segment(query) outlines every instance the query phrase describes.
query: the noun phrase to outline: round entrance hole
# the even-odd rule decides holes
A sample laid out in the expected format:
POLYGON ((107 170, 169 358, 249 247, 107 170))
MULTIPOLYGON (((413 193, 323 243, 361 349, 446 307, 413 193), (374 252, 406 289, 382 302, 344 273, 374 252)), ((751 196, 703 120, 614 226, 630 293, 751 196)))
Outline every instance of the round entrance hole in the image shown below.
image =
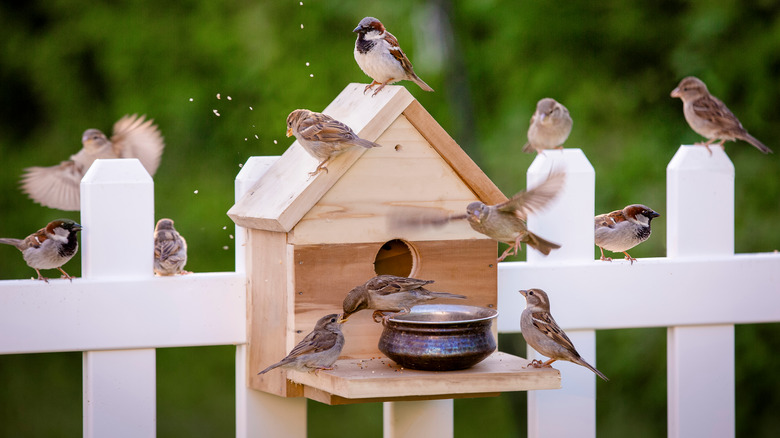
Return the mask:
POLYGON ((380 248, 375 257, 374 266, 375 273, 378 275, 392 275, 406 277, 411 277, 417 265, 418 255, 412 245, 407 242, 400 239, 394 239, 383 244, 380 248))

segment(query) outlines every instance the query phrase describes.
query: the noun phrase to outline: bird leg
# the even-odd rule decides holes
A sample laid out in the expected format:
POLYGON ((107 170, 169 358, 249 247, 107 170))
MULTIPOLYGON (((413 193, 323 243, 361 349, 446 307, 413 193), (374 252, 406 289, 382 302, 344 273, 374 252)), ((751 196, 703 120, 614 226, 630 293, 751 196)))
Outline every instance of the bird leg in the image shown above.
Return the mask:
POLYGON ((68 274, 60 267, 56 268, 61 271, 64 275, 63 274, 62 278, 66 278, 70 280, 72 282, 73 277, 68 274))
POLYGON ((381 83, 376 81, 372 79, 372 82, 364 88, 364 94, 365 94, 375 85, 380 84, 381 86, 381 83))
POLYGON ((39 270, 34 268, 36 271, 38 275, 38 280, 42 280, 48 283, 48 279, 45 277, 43 277, 39 270))
POLYGON ((330 159, 328 158, 319 164, 317 168, 313 172, 309 172, 309 176, 312 177, 316 175, 321 171, 323 170, 327 173, 328 173, 328 169, 327 169, 326 165, 330 159))
POLYGON ((378 88, 376 89, 372 95, 372 97, 374 96, 382 90, 388 83, 392 83, 394 80, 394 78, 390 78, 389 80, 383 83, 378 83, 380 84, 378 88))
POLYGON ((333 367, 317 367, 319 368, 315 368, 312 372, 317 376, 318 376, 318 372, 321 370, 332 370, 335 368, 333 367))
POLYGON ((605 257, 604 252, 602 247, 599 247, 599 248, 601 252, 601 256, 600 260, 604 261, 608 261, 611 262, 612 260, 613 259, 609 257, 605 257))
POLYGON ((541 362, 543 361, 537 359, 533 359, 526 367, 526 368, 530 367, 535 368, 551 368, 551 364, 557 360, 558 359, 552 359, 552 358, 545 362, 541 362))
POLYGON ((375 310, 372 315, 372 319, 377 323, 382 323, 380 322, 386 321, 387 315, 383 312, 379 310, 375 310))
POLYGON ((636 260, 637 259, 632 257, 625 251, 622 252, 625 254, 625 259, 630 261, 632 266, 634 260, 635 262, 636 260))
POLYGON ((521 236, 518 236, 514 243, 509 246, 499 258, 496 262, 500 262, 502 261, 507 257, 509 256, 510 251, 514 250, 514 251, 511 255, 517 255, 518 251, 521 246, 521 236))

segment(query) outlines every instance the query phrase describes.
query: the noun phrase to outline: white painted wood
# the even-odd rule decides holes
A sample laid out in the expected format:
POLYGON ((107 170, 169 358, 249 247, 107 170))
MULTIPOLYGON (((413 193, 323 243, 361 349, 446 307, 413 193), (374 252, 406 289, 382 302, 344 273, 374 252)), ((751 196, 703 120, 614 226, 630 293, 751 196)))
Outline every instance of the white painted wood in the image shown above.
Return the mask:
MULTIPOLYGON (((242 438, 269 437, 305 438, 307 430, 306 417, 306 398, 284 398, 251 389, 247 385, 247 348, 245 338, 236 348, 236 437, 242 438)), ((235 180, 235 200, 238 201, 265 173, 279 158, 278 155, 266 157, 250 157, 244 165, 235 180)), ((236 272, 246 273, 246 230, 236 224, 236 272)), ((240 321, 244 335, 246 331, 246 319, 240 321)), ((246 289, 246 281, 242 276, 242 288, 246 289)))
POLYGON ((88 278, 140 278, 153 276, 153 234, 155 222, 154 213, 154 196, 152 179, 137 159, 110 159, 95 161, 84 176, 81 183, 81 208, 82 242, 81 248, 83 277, 88 278), (112 242, 110 246, 104 242, 112 242))
POLYGON ((155 353, 154 349, 85 352, 83 360, 83 435, 88 438, 112 437, 119 438, 156 437, 156 382, 155 353))
MULTIPOLYGON (((528 250, 526 266, 532 271, 536 268, 588 261, 592 259, 594 242, 593 223, 595 196, 595 171, 580 149, 548 150, 537 156, 527 172, 527 187, 532 188, 544 181, 552 171, 565 171, 567 176, 564 188, 554 201, 542 211, 529 216, 528 223, 529 230, 548 240, 561 244, 561 248, 546 256, 532 249, 528 250)), ((595 378, 591 372, 566 363, 557 363, 553 365, 561 371, 561 389, 553 391, 529 391, 528 429, 529 437, 586 437, 595 436, 595 378), (564 406, 567 421, 560 421, 560 408, 564 406)), ((522 286, 513 290, 503 289, 501 275, 499 281, 499 309, 503 319, 510 318, 519 325, 519 317, 526 304, 517 290, 537 287, 544 289, 550 298, 554 316, 556 307, 572 307, 559 294, 565 289, 571 288, 572 276, 565 287, 546 287, 523 278, 522 286), (506 294, 515 304, 504 307, 506 294), (517 306, 518 296, 522 304, 517 306)), ((595 361, 595 332, 591 329, 570 333, 572 340, 586 360, 595 361)), ((504 270, 501 263, 499 267, 499 274, 504 270)))
POLYGON ((0 281, 0 333, 14 333, 14 336, 0 336, 0 354, 122 349, 208 345, 238 344, 246 341, 246 293, 245 278, 239 274, 226 272, 197 274, 172 277, 145 277, 140 279, 123 278, 121 282, 111 278, 88 279, 75 279, 72 284, 67 281, 36 282, 28 280, 0 281))
MULTIPOLYGON (((552 364, 561 372, 562 390, 528 391, 528 437, 596 437, 595 414, 596 410, 595 397, 596 385, 594 375, 589 369, 567 362, 557 361, 552 364)), ((566 332, 583 358, 592 365, 598 368, 595 360, 596 342, 594 330, 571 330, 566 332)), ((545 360, 549 358, 540 355, 528 346, 528 358, 545 360)))
POLYGON ((404 402, 383 402, 383 438, 446 438, 454 436, 454 404, 452 398, 443 400, 414 401, 404 402))
MULTIPOLYGON (((707 436, 712 437, 733 437, 735 432, 735 403, 734 328, 733 323, 715 326, 697 327, 671 327, 667 328, 668 420, 669 437, 707 436)), ((722 148, 711 147, 712 154, 701 146, 681 146, 667 167, 667 205, 669 220, 667 239, 668 257, 675 259, 705 254, 711 256, 717 254, 728 256, 734 254, 734 167, 722 148), (702 212, 712 212, 705 221, 700 220, 702 212)), ((741 281, 739 287, 726 289, 727 284, 714 284, 710 289, 732 294, 736 290, 756 289, 764 292, 779 283, 763 283, 764 275, 750 276, 744 270, 732 271, 741 281), (763 286, 752 282, 761 282, 763 286)), ((687 301, 690 289, 702 287, 692 277, 681 289, 675 303, 687 301)), ((761 299, 754 302, 747 301, 754 311, 761 308, 761 299)), ((723 301, 729 305, 736 301, 746 301, 740 292, 740 300, 723 301)))

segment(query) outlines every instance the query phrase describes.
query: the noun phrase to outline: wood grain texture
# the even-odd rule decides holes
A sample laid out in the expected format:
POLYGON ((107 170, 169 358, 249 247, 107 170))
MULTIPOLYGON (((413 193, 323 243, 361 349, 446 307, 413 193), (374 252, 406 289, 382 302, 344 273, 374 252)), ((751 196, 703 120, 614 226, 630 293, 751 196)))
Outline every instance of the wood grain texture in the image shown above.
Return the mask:
POLYGON ((472 160, 423 107, 420 103, 415 100, 405 109, 404 114, 415 127, 441 155, 485 204, 495 204, 506 201, 506 197, 472 160))
POLYGON ((290 378, 299 384, 347 399, 366 399, 410 397, 417 399, 452 398, 451 395, 480 394, 495 392, 536 390, 543 389, 556 389, 561 387, 560 372, 553 368, 527 368, 528 360, 500 352, 494 352, 491 356, 473 367, 465 370, 439 372, 404 369, 387 358, 345 359, 337 361, 335 369, 314 374, 294 371, 290 373, 290 378))
MULTIPOLYGON (((375 276, 373 264, 377 253, 384 242, 325 245, 304 245, 295 247, 294 263, 295 269, 295 342, 299 342, 311 329, 319 318, 330 313, 341 313, 343 300, 350 290, 375 276)), ((466 295, 468 300, 437 300, 442 303, 463 304, 495 308, 497 303, 497 290, 496 243, 488 239, 453 241, 424 241, 410 242, 418 256, 410 276, 435 281, 428 289, 466 295)), ((362 311, 353 316, 341 327, 347 341, 341 357, 363 358, 380 355, 377 345, 383 327, 371 319, 371 311, 362 311)))
MULTIPOLYGON (((328 163, 328 172, 321 172, 314 176, 308 175, 317 167, 318 161, 310 155, 295 141, 256 184, 228 212, 228 216, 238 225, 249 228, 288 232, 351 166, 367 150, 357 147, 340 155, 328 163)), ((373 98, 363 95, 361 84, 350 84, 341 93, 323 112, 348 125, 361 137, 373 141, 391 124, 414 99, 404 87, 392 86, 373 98)), ((281 119, 279 125, 280 132, 284 132, 285 124, 281 119)))

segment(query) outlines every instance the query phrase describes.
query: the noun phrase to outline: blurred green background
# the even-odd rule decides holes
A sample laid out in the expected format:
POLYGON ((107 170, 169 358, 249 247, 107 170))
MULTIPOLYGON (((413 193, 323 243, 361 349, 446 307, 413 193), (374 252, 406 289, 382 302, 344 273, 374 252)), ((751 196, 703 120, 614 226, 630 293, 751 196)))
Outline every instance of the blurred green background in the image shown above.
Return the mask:
MULTIPOLYGON (((286 115, 295 108, 323 109, 348 83, 368 81, 353 61, 354 28, 363 16, 376 16, 396 35, 419 75, 437 91, 427 94, 411 83, 403 83, 508 196, 525 186, 525 172, 534 157, 520 152, 537 99, 552 96, 567 106, 575 122, 567 147, 582 147, 597 172, 596 213, 611 211, 632 203, 645 203, 661 213, 651 239, 631 252, 636 258, 665 256, 665 167, 680 145, 702 140, 684 122, 681 102, 668 96, 683 76, 698 75, 726 103, 752 134, 780 154, 780 5, 777 1, 535 2, 492 0, 374 2, 362 0, 324 1, 120 1, 52 0, 1 4, 0 90, 0 150, 5 170, 0 173, 0 215, 4 237, 24 237, 56 217, 80 218, 77 212, 62 212, 35 205, 17 187, 24 167, 56 164, 78 151, 83 130, 96 127, 107 132, 124 113, 143 113, 156 120, 168 144, 155 179, 156 217, 171 217, 189 242, 189 270, 200 272, 233 270, 232 223, 225 213, 233 202, 233 178, 250 155, 280 155, 292 141, 284 137, 286 115)), ((598 335, 598 367, 613 380, 598 383, 598 436, 658 437, 666 434, 665 329, 600 331, 598 335)), ((234 435, 234 346, 158 349, 158 433, 160 437, 234 435)), ((0 356, 0 437, 77 437, 81 432, 81 355, 77 353, 0 356)), ((780 427, 779 370, 780 329, 777 323, 736 327, 737 435, 773 436, 780 427)), ((742 141, 725 147, 736 168, 736 252, 765 252, 780 249, 780 167, 778 154, 765 156, 742 141)), ((526 435, 525 393, 513 393, 494 398, 455 401, 456 437, 526 435)), ((330 407, 309 401, 309 436, 380 436, 381 404, 330 407)), ((34 276, 14 248, 0 247, 0 280, 34 276)), ((500 335, 500 349, 524 355, 525 348, 520 335, 500 335)), ((78 257, 64 267, 73 275, 80 275, 78 257)), ((701 217, 718 213, 716 205, 701 217)))

